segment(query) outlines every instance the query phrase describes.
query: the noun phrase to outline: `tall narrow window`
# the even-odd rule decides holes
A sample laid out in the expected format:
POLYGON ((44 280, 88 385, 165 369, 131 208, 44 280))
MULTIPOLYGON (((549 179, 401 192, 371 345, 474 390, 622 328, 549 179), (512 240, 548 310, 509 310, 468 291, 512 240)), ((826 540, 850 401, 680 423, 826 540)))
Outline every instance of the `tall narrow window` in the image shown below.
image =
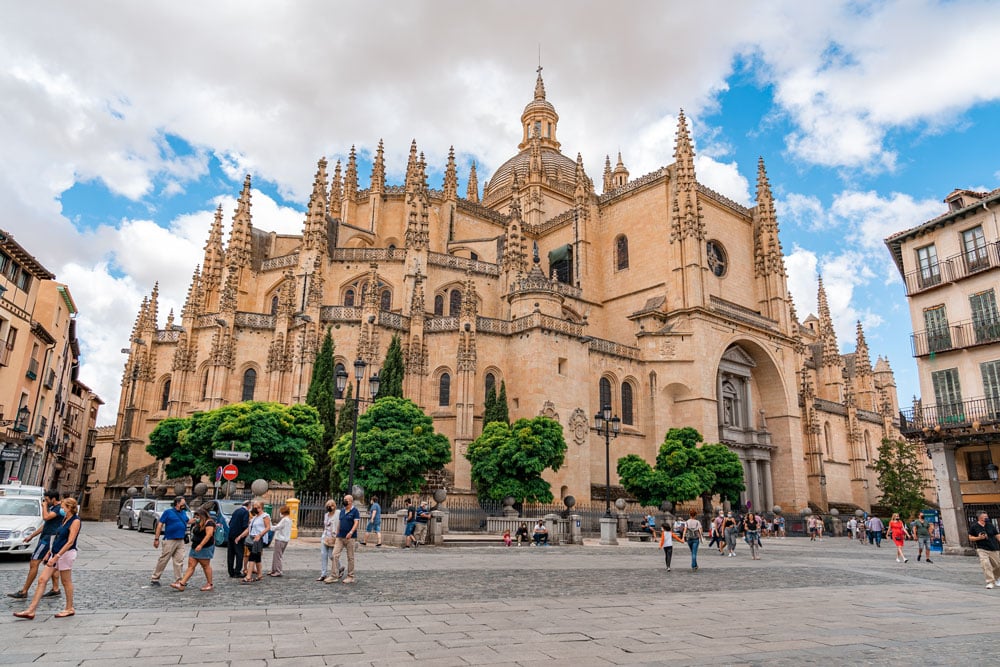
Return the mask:
POLYGON ((986 400, 988 413, 990 418, 995 420, 1000 418, 1000 361, 991 361, 980 364, 984 393, 986 400))
POLYGON ((384 311, 391 311, 391 291, 387 289, 382 291, 380 299, 380 309, 384 311))
POLYGON ((832 442, 831 427, 829 422, 824 422, 824 431, 825 449, 827 459, 832 459, 832 442))
POLYGON ((942 305, 931 308, 925 309, 924 314, 928 347, 928 352, 937 352, 951 349, 952 344, 947 316, 945 306, 942 305))
MULTIPOLYGON (((336 378, 338 374, 342 372, 346 373, 346 369, 343 363, 338 362, 335 364, 334 377, 336 378)), ((335 386, 334 390, 336 399, 342 399, 344 396, 344 390, 337 390, 335 386)))
POLYGON ((629 266, 628 240, 626 236, 622 235, 615 239, 615 262, 616 270, 622 270, 628 268, 629 266))
POLYGON ((278 311, 279 297, 276 295, 272 297, 270 307, 270 315, 276 315, 278 311))
POLYGON ((870 433, 866 430, 864 433, 864 442, 866 461, 871 461, 872 454, 871 449, 870 433))
POLYGON ((938 416, 938 423, 950 423, 964 421, 959 377, 957 367, 940 371, 932 372, 931 376, 938 416))
POLYGON ((208 397, 208 391, 209 371, 210 370, 206 369, 203 376, 201 396, 202 400, 206 400, 208 397))
POLYGON ((434 316, 443 316, 444 308, 444 299, 443 295, 435 295, 434 302, 434 316))
POLYGON ((450 406, 450 375, 447 373, 443 373, 440 378, 439 383, 439 406, 450 406))
POLYGON ((998 312, 994 290, 991 289, 969 296, 975 339, 977 343, 982 343, 1000 340, 1000 316, 998 312))
POLYGON ((989 263, 985 239, 982 227, 978 226, 962 232, 962 238, 963 254, 967 270, 971 273, 988 267, 989 263))
POLYGON ((460 315, 462 302, 462 294, 460 290, 455 289, 450 292, 449 299, 449 316, 456 317, 460 315))
POLYGON ((633 390, 632 385, 628 382, 624 382, 621 387, 621 419, 623 424, 630 425, 634 425, 633 394, 633 390))
POLYGON ((167 410, 169 405, 169 401, 171 385, 171 380, 169 378, 164 381, 162 389, 160 406, 160 410, 167 410))
POLYGON ((485 378, 485 393, 488 397, 491 391, 496 391, 496 376, 492 373, 488 373, 485 378))
POLYGON ((252 368, 250 368, 245 371, 243 378, 242 393, 241 401, 252 401, 254 398, 255 387, 257 378, 257 372, 252 368))
POLYGON ((355 292, 353 288, 350 288, 345 291, 344 302, 344 307, 355 307, 355 292))
POLYGON ((916 250, 919 272, 919 285, 921 288, 936 285, 941 282, 940 266, 939 265, 936 251, 936 247, 933 244, 916 250))
POLYGON ((742 414, 739 391, 731 379, 727 379, 722 382, 723 412, 723 425, 736 428, 742 426, 741 414, 742 414))
POLYGON ((599 400, 600 404, 598 407, 599 410, 606 406, 612 406, 612 398, 611 383, 608 378, 602 377, 599 382, 599 400))

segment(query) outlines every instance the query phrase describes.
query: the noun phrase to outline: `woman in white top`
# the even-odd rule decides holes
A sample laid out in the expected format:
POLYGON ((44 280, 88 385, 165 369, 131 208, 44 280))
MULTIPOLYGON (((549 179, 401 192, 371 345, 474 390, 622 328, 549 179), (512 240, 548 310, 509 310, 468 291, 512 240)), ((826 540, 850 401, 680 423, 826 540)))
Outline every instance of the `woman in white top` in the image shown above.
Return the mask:
POLYGON ((268 576, 277 577, 282 576, 282 559, 284 551, 288 544, 291 538, 292 524, 290 517, 290 510, 287 505, 282 505, 279 509, 280 521, 274 526, 274 531, 272 565, 268 576))
POLYGON ((249 551, 246 572, 246 578, 242 579, 241 583, 250 583, 262 581, 262 571, 261 562, 265 536, 271 528, 270 516, 264 512, 263 503, 259 501, 254 501, 251 507, 251 517, 248 527, 237 540, 249 538, 245 543, 249 551))
MULTIPOLYGON (((340 511, 337 507, 335 501, 331 499, 327 501, 323 524, 324 528, 321 539, 321 573, 316 582, 323 582, 331 572, 329 568, 329 564, 334 550, 336 535, 339 524, 340 511)), ((338 575, 341 568, 339 562, 335 564, 334 573, 338 575)))
POLYGON ((697 571, 698 567, 697 560, 697 554, 702 535, 702 526, 696 517, 698 513, 694 510, 690 510, 689 515, 689 519, 685 522, 682 537, 688 545, 691 552, 691 566, 693 571, 697 571))

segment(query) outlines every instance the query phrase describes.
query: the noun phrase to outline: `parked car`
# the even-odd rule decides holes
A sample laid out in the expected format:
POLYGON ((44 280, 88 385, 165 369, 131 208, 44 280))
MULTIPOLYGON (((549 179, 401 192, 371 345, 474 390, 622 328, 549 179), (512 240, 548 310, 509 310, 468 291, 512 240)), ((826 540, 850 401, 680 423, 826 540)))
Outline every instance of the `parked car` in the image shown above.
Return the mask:
POLYGON ((42 513, 44 499, 40 496, 24 495, 2 495, 0 499, 0 553, 19 555, 30 557, 39 540, 37 536, 29 542, 24 542, 24 538, 31 534, 43 522, 42 513))
POLYGON ((168 500, 156 500, 151 507, 147 504, 139 512, 138 529, 140 533, 146 530, 150 532, 155 532, 156 526, 163 511, 171 507, 173 503, 172 499, 168 500))
POLYGON ((131 530, 139 529, 139 514, 142 509, 151 509, 155 504, 155 500, 148 498, 130 498, 125 501, 119 512, 117 520, 117 527, 121 529, 127 526, 131 530))

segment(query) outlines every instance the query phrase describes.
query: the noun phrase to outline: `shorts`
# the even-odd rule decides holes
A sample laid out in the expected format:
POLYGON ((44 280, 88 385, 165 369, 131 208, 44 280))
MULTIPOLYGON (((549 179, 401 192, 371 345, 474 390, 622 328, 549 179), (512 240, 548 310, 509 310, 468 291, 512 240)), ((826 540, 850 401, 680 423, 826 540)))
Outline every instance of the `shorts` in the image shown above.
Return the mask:
POLYGON ((376 520, 368 521, 366 528, 366 532, 381 532, 381 519, 376 520))
POLYGON ((416 527, 416 521, 412 522, 407 522, 405 529, 404 536, 408 536, 413 535, 416 527))
POLYGON ((930 537, 919 537, 917 541, 918 541, 918 549, 926 549, 929 553, 930 547, 930 537))
POLYGON ((71 549, 61 555, 57 561, 56 568, 59 571, 68 571, 72 569, 72 566, 76 559, 78 553, 76 549, 71 549))
POLYGON ((31 560, 43 560, 50 550, 51 540, 51 536, 45 536, 40 538, 31 556, 31 560))

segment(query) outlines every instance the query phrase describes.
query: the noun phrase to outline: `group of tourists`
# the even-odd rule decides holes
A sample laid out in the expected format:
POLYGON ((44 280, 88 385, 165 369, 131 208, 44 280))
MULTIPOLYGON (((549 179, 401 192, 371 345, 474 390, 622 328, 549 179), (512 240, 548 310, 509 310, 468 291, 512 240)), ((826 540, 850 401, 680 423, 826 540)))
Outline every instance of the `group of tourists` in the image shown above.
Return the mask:
POLYGON ((60 500, 58 491, 49 490, 44 493, 43 504, 42 525, 23 539, 26 544, 36 538, 40 538, 31 556, 27 578, 22 588, 7 595, 16 599, 26 599, 37 575, 38 583, 29 606, 21 611, 13 612, 15 617, 32 621, 42 598, 65 596, 64 608, 55 614, 56 619, 74 616, 74 587, 72 579, 72 567, 77 555, 77 542, 81 527, 77 501, 69 496, 60 500), (45 591, 51 581, 51 590, 45 591))

